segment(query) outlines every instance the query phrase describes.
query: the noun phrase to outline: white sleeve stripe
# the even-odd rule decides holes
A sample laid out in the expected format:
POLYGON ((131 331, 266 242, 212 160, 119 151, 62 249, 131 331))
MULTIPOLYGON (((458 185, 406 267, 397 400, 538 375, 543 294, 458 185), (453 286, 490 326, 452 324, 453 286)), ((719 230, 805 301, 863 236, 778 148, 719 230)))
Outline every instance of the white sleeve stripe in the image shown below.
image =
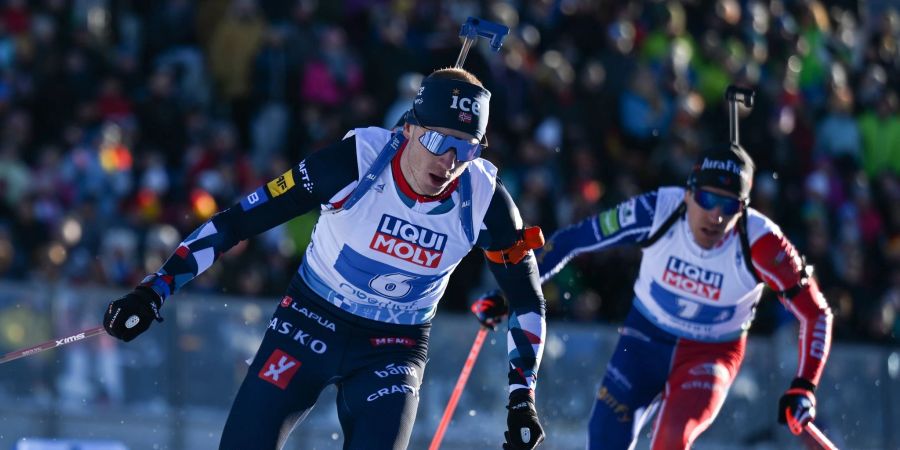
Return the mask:
POLYGON ((197 264, 197 272, 194 277, 198 276, 210 267, 214 261, 214 248, 207 248, 191 252, 197 264))
POLYGON ((754 268, 760 272, 768 279, 773 281, 778 287, 779 291, 783 291, 785 288, 777 276, 772 273, 759 265, 751 259, 754 268))
POLYGON ((803 373, 805 368, 806 356, 807 349, 806 336, 807 327, 808 325, 806 317, 798 311, 796 307, 789 301, 785 301, 784 303, 790 310, 798 320, 800 323, 799 338, 800 344, 798 371, 797 373, 803 373))
POLYGON ((214 224, 210 220, 201 227, 196 237, 192 239, 188 239, 183 242, 183 245, 188 246, 192 243, 198 240, 216 233, 217 230, 214 224))

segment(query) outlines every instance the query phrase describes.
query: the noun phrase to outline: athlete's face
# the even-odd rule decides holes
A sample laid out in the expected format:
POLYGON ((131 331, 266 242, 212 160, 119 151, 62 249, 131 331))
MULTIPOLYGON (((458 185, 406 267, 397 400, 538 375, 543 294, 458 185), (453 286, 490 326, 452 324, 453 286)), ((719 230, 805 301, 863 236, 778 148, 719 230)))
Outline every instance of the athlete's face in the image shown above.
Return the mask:
POLYGON ((687 190, 685 194, 685 201, 687 205, 687 211, 688 223, 696 243, 702 248, 709 249, 717 245, 727 233, 732 230, 740 216, 743 206, 739 206, 736 211, 734 201, 739 205, 740 201, 737 196, 722 189, 710 187, 700 187, 697 191, 687 190))
MULTIPOLYGON (((428 151, 418 139, 427 130, 420 126, 405 124, 404 133, 408 143, 401 157, 400 164, 403 175, 413 190, 419 194, 429 196, 438 195, 447 188, 452 181, 460 176, 469 163, 456 161, 456 152, 452 150, 440 155, 436 155, 428 151)), ((472 135, 448 128, 438 127, 430 127, 430 129, 447 135, 477 143, 477 139, 472 135)))

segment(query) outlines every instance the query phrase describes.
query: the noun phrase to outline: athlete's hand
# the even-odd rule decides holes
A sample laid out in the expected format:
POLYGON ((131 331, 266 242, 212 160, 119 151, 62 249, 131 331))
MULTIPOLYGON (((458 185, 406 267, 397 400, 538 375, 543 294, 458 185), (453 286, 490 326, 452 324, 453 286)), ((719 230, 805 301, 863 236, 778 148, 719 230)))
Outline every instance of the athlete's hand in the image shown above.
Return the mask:
POLYGON ((782 424, 786 424, 792 433, 798 435, 802 433, 806 425, 815 418, 815 398, 814 393, 816 386, 812 383, 802 378, 795 378, 791 384, 789 389, 783 394, 779 401, 778 408, 778 422, 782 424))
POLYGON ((532 450, 544 441, 544 431, 538 419, 531 390, 519 389, 510 394, 507 420, 508 430, 504 433, 505 437, 504 450, 532 450))
POLYGON ((158 312, 162 302, 158 294, 148 287, 139 286, 131 292, 120 298, 109 303, 104 315, 103 324, 108 334, 126 342, 130 341, 148 329, 153 320, 163 321, 158 312))
POLYGON ((502 321, 503 317, 507 315, 508 311, 505 299, 500 291, 494 290, 484 294, 476 300, 471 306, 471 310, 478 320, 483 326, 492 330, 496 330, 496 328, 502 321))

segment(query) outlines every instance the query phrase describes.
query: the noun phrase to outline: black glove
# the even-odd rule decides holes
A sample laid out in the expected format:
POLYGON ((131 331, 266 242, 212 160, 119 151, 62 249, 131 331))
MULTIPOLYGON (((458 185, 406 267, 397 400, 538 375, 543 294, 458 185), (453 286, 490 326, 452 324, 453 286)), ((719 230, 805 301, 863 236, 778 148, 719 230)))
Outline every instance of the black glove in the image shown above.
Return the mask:
POLYGON ((112 336, 127 342, 132 340, 149 328, 153 320, 162 321, 159 311, 162 302, 158 294, 150 288, 143 286, 138 286, 133 291, 118 299, 111 302, 106 310, 103 321, 104 328, 112 336))
POLYGON ((505 298, 499 290, 494 290, 484 294, 471 305, 471 310, 478 320, 483 326, 492 330, 496 330, 497 325, 501 323, 503 318, 508 312, 505 298))
POLYGON ((802 378, 795 378, 791 384, 789 389, 781 396, 778 406, 778 423, 787 425, 792 433, 798 435, 802 433, 806 425, 815 418, 815 397, 814 393, 816 386, 807 380, 802 378))
POLYGON ((544 441, 544 432, 537 415, 531 391, 524 389, 519 389, 510 394, 507 419, 508 431, 504 432, 505 437, 504 450, 532 450, 544 441))

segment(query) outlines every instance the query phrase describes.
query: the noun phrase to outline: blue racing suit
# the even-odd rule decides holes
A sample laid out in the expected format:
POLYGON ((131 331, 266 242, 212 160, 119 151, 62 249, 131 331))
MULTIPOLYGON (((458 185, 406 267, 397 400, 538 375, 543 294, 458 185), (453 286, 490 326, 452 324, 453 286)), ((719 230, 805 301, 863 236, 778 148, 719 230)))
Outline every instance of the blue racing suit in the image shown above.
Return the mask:
MULTIPOLYGON (((439 196, 425 198, 411 190, 398 165, 406 144, 401 134, 370 128, 353 130, 344 140, 314 153, 277 178, 250 193, 232 207, 217 214, 188 236, 158 272, 148 276, 141 284, 155 291, 163 301, 213 264, 219 256, 240 241, 319 207, 321 214, 304 259, 274 315, 231 410, 221 442, 222 449, 278 448, 296 423, 304 417, 326 385, 335 384, 339 389, 338 410, 345 437, 344 449, 401 449, 407 446, 413 425, 426 358, 430 323, 453 269, 474 245, 491 252, 512 248, 522 240, 523 224, 508 192, 495 178, 496 170, 487 160, 473 160, 461 177, 439 196)), ((509 390, 534 389, 545 334, 544 303, 533 253, 529 251, 520 261, 487 264, 510 300, 509 339, 509 390)))

